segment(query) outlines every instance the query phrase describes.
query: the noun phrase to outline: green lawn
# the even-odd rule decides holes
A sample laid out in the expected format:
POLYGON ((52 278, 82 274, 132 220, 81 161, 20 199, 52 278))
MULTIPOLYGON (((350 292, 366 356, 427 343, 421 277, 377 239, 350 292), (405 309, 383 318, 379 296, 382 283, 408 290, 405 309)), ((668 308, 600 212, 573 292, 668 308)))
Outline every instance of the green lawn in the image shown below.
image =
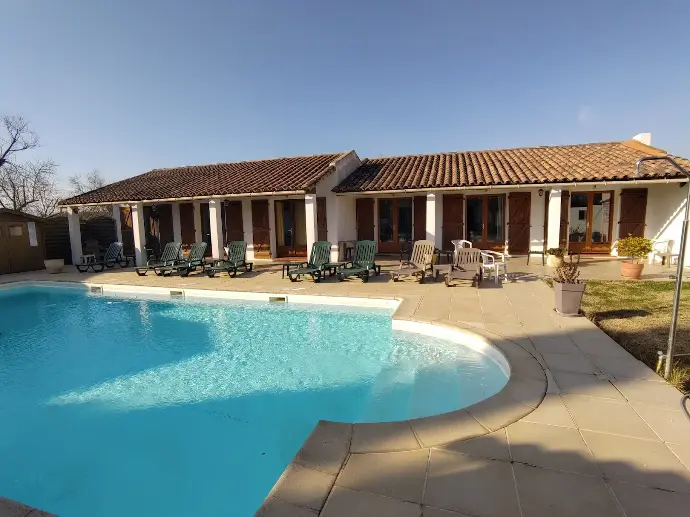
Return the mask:
MULTIPOLYGON (((582 309, 586 316, 594 322, 629 352, 652 368, 656 368, 658 350, 666 351, 673 301, 674 283, 665 281, 588 281, 582 305, 582 309)), ((690 353, 690 284, 685 284, 682 293, 675 353, 690 353)), ((690 374, 690 356, 678 358, 679 373, 686 368, 690 374)))

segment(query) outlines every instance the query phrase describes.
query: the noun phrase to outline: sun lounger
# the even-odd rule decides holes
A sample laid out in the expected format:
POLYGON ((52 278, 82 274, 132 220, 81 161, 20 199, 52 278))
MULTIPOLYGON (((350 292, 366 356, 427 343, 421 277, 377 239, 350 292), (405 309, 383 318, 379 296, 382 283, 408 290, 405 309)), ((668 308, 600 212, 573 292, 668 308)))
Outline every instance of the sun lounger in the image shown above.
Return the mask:
POLYGON ((135 270, 139 276, 145 276, 148 271, 155 271, 155 268, 173 266, 179 262, 180 256, 181 243, 177 242, 171 242, 167 243, 159 260, 155 261, 155 260, 148 261, 146 266, 138 267, 135 270))
POLYGON ((218 273, 225 272, 232 277, 236 276, 238 268, 244 268, 247 273, 253 270, 253 263, 246 261, 246 255, 247 243, 243 241, 233 241, 228 244, 227 251, 228 256, 227 260, 216 260, 212 267, 206 267, 207 276, 212 278, 218 273))
POLYGON ((446 274, 445 283, 449 287, 454 280, 459 280, 468 285, 475 285, 479 288, 483 277, 482 270, 483 263, 481 250, 477 248, 461 248, 456 250, 454 263, 450 267, 446 274))
POLYGON ((419 283, 423 283, 426 271, 431 269, 433 261, 434 249, 435 247, 433 241, 423 240, 419 240, 414 243, 410 257, 410 260, 401 260, 399 269, 391 271, 391 277, 395 283, 403 276, 419 276, 419 283))
POLYGON ((310 275, 314 281, 318 283, 324 276, 326 264, 330 263, 331 243, 326 241, 318 241, 313 243, 309 261, 303 263, 295 269, 288 271, 288 276, 292 282, 296 282, 301 276, 310 275))
POLYGON ((204 255, 207 247, 207 243, 202 241, 193 244, 188 257, 178 261, 175 264, 167 266, 159 266, 154 268, 155 273, 160 276, 165 276, 176 272, 182 276, 188 276, 190 272, 194 271, 199 267, 204 270, 206 266, 204 255))
POLYGON ((100 272, 107 268, 113 268, 116 264, 120 264, 122 257, 122 250, 123 244, 120 242, 112 242, 109 246, 106 252, 101 260, 88 260, 84 257, 82 257, 82 264, 75 264, 79 272, 86 272, 90 269, 95 272, 100 272))
POLYGON ((351 276, 356 276, 362 279, 363 282, 368 282, 371 273, 376 275, 380 275, 380 266, 375 264, 376 243, 373 241, 358 241, 356 244, 353 260, 347 263, 338 271, 337 276, 339 282, 351 276))

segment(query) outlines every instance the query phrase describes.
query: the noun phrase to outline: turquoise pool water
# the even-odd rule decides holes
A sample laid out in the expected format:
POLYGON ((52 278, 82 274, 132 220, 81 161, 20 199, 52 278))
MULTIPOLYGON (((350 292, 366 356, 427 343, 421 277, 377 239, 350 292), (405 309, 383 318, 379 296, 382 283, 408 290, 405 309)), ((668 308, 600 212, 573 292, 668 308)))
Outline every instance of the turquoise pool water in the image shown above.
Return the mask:
POLYGON ((387 421, 426 416, 466 406, 500 391, 507 379, 494 361, 466 347, 441 340, 391 330, 391 311, 250 302, 161 301, 107 297, 69 288, 23 287, 0 291, 0 495, 68 517, 96 516, 252 516, 319 419, 355 422, 387 421))

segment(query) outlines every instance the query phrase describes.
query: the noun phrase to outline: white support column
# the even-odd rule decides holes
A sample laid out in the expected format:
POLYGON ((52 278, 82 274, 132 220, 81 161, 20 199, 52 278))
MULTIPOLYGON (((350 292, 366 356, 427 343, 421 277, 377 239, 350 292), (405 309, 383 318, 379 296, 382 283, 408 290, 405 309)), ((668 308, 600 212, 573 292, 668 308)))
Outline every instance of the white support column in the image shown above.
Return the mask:
POLYGON ((68 224, 70 239, 72 258, 72 264, 80 264, 83 255, 81 236, 79 214, 77 208, 69 207, 67 209, 68 224))
POLYGON ((251 204, 251 199, 241 199, 242 207, 242 215, 244 239, 247 243, 247 261, 254 261, 253 227, 251 204))
POLYGON ((270 255, 271 258, 277 258, 277 244, 275 222, 275 208, 273 199, 269 199, 268 202, 269 223, 270 255))
POLYGON ((132 226, 134 239, 135 257, 136 265, 141 267, 145 265, 147 259, 145 249, 146 241, 144 219, 144 210, 143 203, 136 203, 131 205, 132 226))
POLYGON ((306 230, 307 252, 308 256, 310 255, 312 246, 318 239, 317 212, 317 199, 315 194, 307 194, 305 197, 305 210, 306 230))
POLYGON ((116 230, 116 238, 118 242, 122 243, 123 239, 122 236, 121 213, 121 205, 117 204, 112 206, 112 216, 115 222, 116 230))
POLYGON ((174 241, 180 243, 182 242, 182 235, 180 213, 180 207, 179 203, 171 203, 172 213, 172 221, 173 229, 174 241))
POLYGON ((224 255, 223 242, 223 227, 221 206, 224 201, 220 199, 213 199, 209 201, 210 225, 212 255, 213 259, 218 260, 223 259, 224 255))
POLYGON ((426 239, 434 242, 435 246, 440 249, 442 248, 443 202, 442 194, 428 193, 427 195, 426 212, 426 239))
POLYGON ((195 242, 200 242, 203 240, 202 231, 201 206, 201 202, 197 201, 193 201, 194 214, 193 214, 194 218, 195 242))
POLYGON ((562 190, 551 190, 549 194, 548 212, 547 216, 548 220, 547 248, 558 248, 560 240, 561 201, 562 197, 562 190))

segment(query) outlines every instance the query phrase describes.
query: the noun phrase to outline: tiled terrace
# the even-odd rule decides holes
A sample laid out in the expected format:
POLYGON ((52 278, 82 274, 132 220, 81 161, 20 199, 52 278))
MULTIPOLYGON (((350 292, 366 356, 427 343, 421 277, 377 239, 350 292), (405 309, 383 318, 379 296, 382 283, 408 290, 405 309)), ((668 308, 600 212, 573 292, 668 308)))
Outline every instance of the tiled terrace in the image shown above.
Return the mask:
MULTIPOLYGON (((685 515, 690 507, 690 425, 679 408, 681 394, 631 356, 585 318, 562 318, 553 313, 553 292, 537 277, 548 272, 534 256, 532 266, 517 258, 509 264, 512 280, 498 285, 486 281, 481 290, 465 287, 446 288, 442 283, 391 282, 386 274, 365 284, 358 280, 292 283, 282 278, 279 265, 260 265, 256 273, 211 279, 197 275, 186 278, 139 277, 130 270, 117 270, 96 274, 66 273, 50 276, 43 272, 0 276, 0 283, 21 280, 53 280, 187 288, 403 299, 395 318, 418 320, 467 329, 491 339, 505 351, 513 347, 509 361, 514 370, 534 372, 512 398, 498 395, 480 410, 432 420, 427 427, 415 422, 377 426, 321 423, 289 466, 258 515, 294 517, 365 517, 616 516, 685 515), (548 383, 546 396, 533 397, 545 372, 548 383), (453 436, 476 437, 458 441, 444 439, 453 436)), ((584 278, 619 279, 619 263, 609 259, 583 259, 584 278)), ((669 269, 658 266, 645 268, 652 277, 668 277, 669 269)), ((0 515, 28 515, 27 511, 15 513, 0 499, 0 515)))

